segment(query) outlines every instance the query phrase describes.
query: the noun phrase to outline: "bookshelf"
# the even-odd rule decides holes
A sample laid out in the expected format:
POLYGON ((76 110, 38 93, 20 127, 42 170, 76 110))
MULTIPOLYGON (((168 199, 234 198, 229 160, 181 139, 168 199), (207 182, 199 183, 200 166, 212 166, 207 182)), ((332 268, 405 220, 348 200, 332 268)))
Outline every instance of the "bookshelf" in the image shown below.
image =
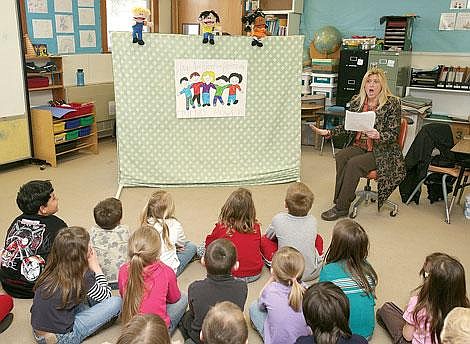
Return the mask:
POLYGON ((258 1, 245 0, 244 5, 244 10, 245 12, 259 8, 262 9, 266 16, 266 23, 268 27, 267 29, 273 36, 298 35, 300 26, 300 18, 303 11, 303 0, 256 0, 258 1))
POLYGON ((52 99, 57 100, 64 100, 63 72, 62 63, 62 56, 37 56, 25 55, 26 62, 32 62, 39 67, 46 64, 47 62, 51 62, 55 64, 56 68, 54 70, 50 71, 33 72, 26 70, 26 75, 28 80, 34 78, 39 78, 48 79, 46 85, 40 87, 32 85, 28 81, 28 92, 47 91, 52 91, 52 99))

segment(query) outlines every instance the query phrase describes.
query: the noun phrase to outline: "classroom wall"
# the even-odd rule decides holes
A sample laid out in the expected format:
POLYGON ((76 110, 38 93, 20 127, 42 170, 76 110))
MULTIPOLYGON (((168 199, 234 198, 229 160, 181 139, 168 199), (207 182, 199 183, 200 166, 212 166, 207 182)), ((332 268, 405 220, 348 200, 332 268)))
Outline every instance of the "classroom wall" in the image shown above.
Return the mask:
POLYGON ((460 11, 469 13, 470 9, 458 10, 450 10, 450 0, 419 0, 409 1, 367 0, 344 1, 340 0, 310 0, 304 2, 304 9, 302 17, 300 32, 306 36, 305 44, 309 45, 312 40, 315 31, 326 25, 334 25, 342 34, 344 38, 353 35, 375 35, 382 38, 384 34, 384 25, 380 25, 379 21, 380 17, 390 15, 402 15, 413 13, 419 16, 415 21, 413 35, 413 51, 420 52, 457 53, 470 53, 470 31, 438 31, 440 16, 442 12, 456 12, 460 11))
POLYGON ((159 32, 162 33, 171 33, 172 24, 171 22, 172 18, 171 11, 171 0, 159 0, 158 4, 159 8, 159 32))

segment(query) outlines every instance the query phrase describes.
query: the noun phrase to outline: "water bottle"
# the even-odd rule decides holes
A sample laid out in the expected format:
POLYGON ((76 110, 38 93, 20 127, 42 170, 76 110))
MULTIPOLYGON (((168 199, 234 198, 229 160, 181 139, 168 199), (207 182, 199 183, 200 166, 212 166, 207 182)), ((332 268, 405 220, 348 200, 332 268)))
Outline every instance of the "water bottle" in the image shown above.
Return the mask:
POLYGON ((83 69, 77 69, 76 76, 76 85, 79 86, 84 86, 85 82, 84 81, 84 74, 83 69))

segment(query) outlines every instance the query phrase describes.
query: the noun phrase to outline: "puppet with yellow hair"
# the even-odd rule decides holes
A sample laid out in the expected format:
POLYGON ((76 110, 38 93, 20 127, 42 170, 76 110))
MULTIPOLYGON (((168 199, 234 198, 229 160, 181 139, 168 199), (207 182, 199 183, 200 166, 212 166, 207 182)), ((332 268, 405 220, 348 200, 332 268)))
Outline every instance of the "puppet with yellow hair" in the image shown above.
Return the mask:
POLYGON ((150 11, 148 8, 140 7, 133 7, 132 11, 134 24, 132 27, 133 31, 133 43, 138 43, 140 46, 145 44, 143 40, 142 34, 143 30, 143 26, 151 27, 152 23, 146 19, 150 16, 150 11))

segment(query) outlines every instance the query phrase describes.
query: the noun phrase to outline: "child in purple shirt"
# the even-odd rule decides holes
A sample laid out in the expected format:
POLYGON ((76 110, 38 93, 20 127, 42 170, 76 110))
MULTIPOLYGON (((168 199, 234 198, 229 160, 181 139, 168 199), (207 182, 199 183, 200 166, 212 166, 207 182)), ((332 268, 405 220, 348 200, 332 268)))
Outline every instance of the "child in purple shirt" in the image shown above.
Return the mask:
POLYGON ((291 247, 285 246, 278 250, 273 257, 272 264, 272 275, 262 291, 259 300, 254 302, 250 307, 249 311, 251 320, 255 328, 263 338, 265 344, 286 343, 294 343, 298 337, 309 335, 310 331, 305 321, 302 310, 302 302, 304 289, 299 282, 302 276, 304 269, 304 259, 298 250, 291 247))

